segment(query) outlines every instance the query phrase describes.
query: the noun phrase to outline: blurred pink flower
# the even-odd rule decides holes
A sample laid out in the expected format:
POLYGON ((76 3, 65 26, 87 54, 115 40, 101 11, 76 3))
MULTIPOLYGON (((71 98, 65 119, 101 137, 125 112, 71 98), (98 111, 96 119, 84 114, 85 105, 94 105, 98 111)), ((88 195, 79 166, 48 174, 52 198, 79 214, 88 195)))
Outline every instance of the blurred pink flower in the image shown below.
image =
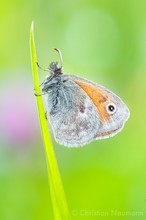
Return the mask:
POLYGON ((1 133, 0 135, 4 142, 9 142, 9 144, 15 145, 19 144, 20 145, 25 145, 34 140, 36 141, 36 138, 38 138, 39 129, 39 125, 37 113, 37 107, 35 103, 35 98, 33 88, 33 83, 31 80, 31 78, 25 77, 21 75, 18 78, 18 75, 13 76, 13 78, 8 78, 0 82, 0 95, 1 93, 0 100, 1 105, 0 110, 0 127, 1 133))

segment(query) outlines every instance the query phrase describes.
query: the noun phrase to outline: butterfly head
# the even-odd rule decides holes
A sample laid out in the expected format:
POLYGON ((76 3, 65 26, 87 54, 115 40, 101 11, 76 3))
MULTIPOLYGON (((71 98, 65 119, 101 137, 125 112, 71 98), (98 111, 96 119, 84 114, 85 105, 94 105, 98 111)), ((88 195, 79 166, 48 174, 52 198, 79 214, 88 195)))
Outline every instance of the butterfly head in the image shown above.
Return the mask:
POLYGON ((62 66, 60 67, 58 66, 58 62, 51 62, 48 69, 49 69, 50 74, 52 75, 56 74, 54 75, 58 75, 63 74, 62 70, 62 66))

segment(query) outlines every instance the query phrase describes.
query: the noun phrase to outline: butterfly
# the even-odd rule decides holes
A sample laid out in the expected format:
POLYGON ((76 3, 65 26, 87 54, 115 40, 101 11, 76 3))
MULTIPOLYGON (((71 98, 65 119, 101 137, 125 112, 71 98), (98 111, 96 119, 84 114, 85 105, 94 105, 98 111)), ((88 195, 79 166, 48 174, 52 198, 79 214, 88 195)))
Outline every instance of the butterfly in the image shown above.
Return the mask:
MULTIPOLYGON (((120 131, 121 131, 126 121, 128 120, 130 113, 128 108, 120 98, 112 92, 106 88, 96 83, 91 81, 74 75, 68 74, 63 74, 62 55, 59 49, 55 48, 58 53, 60 57, 61 66, 58 66, 58 62, 52 62, 47 70, 44 70, 49 72, 49 76, 47 76, 41 85, 42 94, 40 94, 45 96, 45 102, 47 118, 53 132, 56 142, 65 146, 72 147, 76 147, 85 145, 95 140, 103 139, 111 137, 115 135, 120 131)), ((42 68, 38 64, 38 67, 42 68)))

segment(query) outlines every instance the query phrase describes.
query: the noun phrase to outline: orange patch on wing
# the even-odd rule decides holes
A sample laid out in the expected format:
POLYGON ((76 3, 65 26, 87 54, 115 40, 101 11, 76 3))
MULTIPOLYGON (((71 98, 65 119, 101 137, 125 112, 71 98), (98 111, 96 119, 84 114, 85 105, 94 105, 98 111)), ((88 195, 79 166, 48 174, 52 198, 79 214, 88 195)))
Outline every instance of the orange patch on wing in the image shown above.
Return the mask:
POLYGON ((86 93, 91 99, 94 104, 97 108, 100 115, 101 122, 102 122, 110 120, 111 116, 107 113, 106 109, 106 105, 110 100, 109 96, 106 94, 100 89, 96 86, 90 83, 83 81, 82 81, 78 79, 74 79, 74 82, 80 86, 86 93))

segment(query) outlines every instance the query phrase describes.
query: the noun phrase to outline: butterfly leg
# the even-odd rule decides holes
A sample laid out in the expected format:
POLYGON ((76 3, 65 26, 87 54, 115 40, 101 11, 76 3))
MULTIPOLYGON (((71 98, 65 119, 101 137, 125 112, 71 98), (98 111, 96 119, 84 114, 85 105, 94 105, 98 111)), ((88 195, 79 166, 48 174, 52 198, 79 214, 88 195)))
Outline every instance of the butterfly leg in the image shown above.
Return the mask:
POLYGON ((45 93, 41 93, 41 94, 34 93, 34 94, 36 97, 40 96, 45 95, 45 93))
POLYGON ((37 61, 36 63, 39 69, 44 70, 42 71, 47 71, 48 72, 50 70, 42 68, 38 63, 37 61))
POLYGON ((36 97, 45 95, 47 93, 43 93, 37 94, 35 88, 34 90, 34 94, 36 97))
POLYGON ((45 115, 45 117, 48 122, 47 112, 46 110, 45 115))

